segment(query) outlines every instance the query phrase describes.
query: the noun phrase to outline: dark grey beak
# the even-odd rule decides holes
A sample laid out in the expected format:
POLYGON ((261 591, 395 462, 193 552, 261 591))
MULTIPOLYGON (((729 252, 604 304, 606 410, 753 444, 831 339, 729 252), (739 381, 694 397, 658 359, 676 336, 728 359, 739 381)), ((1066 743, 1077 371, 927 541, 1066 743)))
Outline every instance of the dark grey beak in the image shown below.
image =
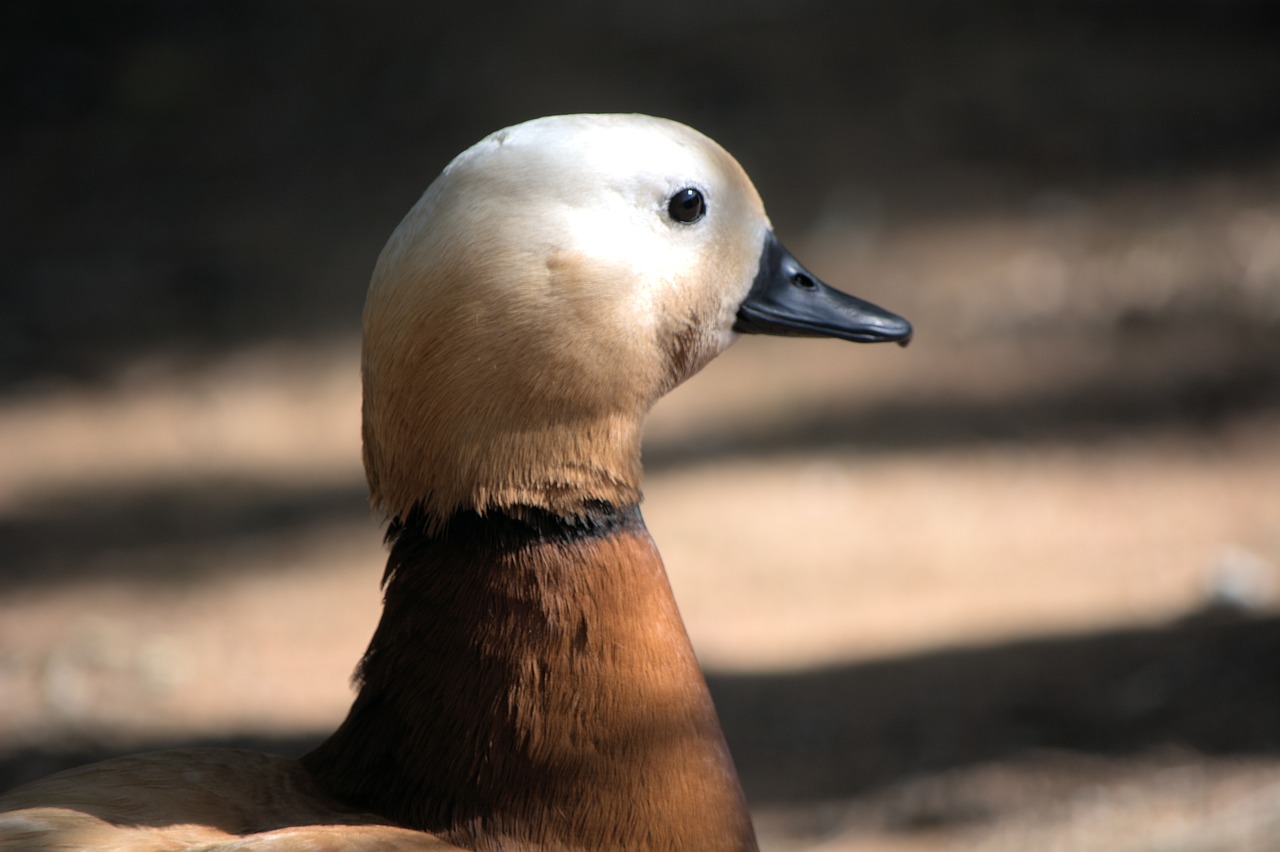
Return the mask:
POLYGON ((750 291, 738 310, 734 330, 741 333, 783 336, 830 337, 859 342, 896 342, 905 347, 912 338, 912 327, 908 321, 875 305, 831 288, 806 270, 778 241, 771 231, 767 235, 761 256, 759 269, 750 291))

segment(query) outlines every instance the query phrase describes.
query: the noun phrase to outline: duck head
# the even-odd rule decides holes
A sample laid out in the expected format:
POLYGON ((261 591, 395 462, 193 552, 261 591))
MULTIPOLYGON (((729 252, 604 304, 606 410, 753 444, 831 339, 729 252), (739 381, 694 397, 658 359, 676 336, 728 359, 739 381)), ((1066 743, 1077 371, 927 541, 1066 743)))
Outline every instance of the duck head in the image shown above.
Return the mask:
POLYGON ((377 260, 363 316, 364 456, 374 509, 401 519, 417 506, 434 525, 461 511, 543 509, 571 519, 598 504, 625 506, 639 501, 642 421, 658 398, 704 366, 742 333, 833 337, 862 342, 909 340, 911 325, 887 311, 828 287, 803 268, 776 240, 758 193, 739 164, 714 141, 677 122, 637 115, 577 115, 538 119, 491 134, 452 161, 401 222, 377 260))

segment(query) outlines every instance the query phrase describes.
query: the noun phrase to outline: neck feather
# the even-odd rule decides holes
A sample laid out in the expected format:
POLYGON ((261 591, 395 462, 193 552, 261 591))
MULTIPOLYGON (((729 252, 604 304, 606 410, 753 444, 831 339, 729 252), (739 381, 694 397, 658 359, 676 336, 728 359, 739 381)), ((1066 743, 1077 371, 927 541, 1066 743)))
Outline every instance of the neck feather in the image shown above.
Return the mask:
POLYGON ((469 848, 755 849, 750 820, 709 694, 678 613, 660 558, 635 505, 621 511, 597 502, 571 521, 537 509, 498 514, 457 513, 445 524, 430 524, 420 511, 391 526, 384 615, 359 670, 360 693, 345 723, 303 762, 331 794, 409 826, 433 832, 469 848))

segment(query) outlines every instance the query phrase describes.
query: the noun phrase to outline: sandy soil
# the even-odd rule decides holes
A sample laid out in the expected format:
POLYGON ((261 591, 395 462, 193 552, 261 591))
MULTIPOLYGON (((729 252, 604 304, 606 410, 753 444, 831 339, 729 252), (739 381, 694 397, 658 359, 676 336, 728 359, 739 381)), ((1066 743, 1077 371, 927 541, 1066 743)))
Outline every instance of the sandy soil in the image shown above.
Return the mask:
MULTIPOLYGON (((1233 181, 1206 180, 1046 202, 1032 212, 883 228, 832 216, 794 247, 822 275, 911 316, 918 339, 907 351, 804 341, 747 340, 661 405, 651 421, 645 510, 719 704, 767 848, 896 850, 1259 850, 1280 848, 1280 219, 1275 170, 1233 181)), ((333 727, 351 700, 348 678, 379 613, 380 535, 365 509, 358 455, 358 384, 354 341, 249 348, 197 364, 141 360, 98 388, 56 388, 0 401, 0 707, 0 785, 108 753, 180 742, 239 743, 297 753, 333 727)))

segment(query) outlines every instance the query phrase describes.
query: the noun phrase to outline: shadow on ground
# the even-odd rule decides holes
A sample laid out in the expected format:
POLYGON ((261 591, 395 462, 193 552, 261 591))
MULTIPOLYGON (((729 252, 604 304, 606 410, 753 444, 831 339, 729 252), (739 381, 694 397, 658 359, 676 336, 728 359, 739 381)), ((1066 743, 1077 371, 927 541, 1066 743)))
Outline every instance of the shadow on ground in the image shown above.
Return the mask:
POLYGON ((918 775, 1056 749, 1121 758, 1172 747, 1208 754, 1274 753, 1280 749, 1280 684, 1275 663, 1280 657, 1280 619, 1239 619, 1209 614, 1158 628, 1047 638, 996 646, 939 651, 915 656, 799 672, 710 676, 709 680, 746 789, 755 804, 788 804, 848 797, 918 775))
POLYGON ((1144 0, 1027 4, 982 0, 959 7, 944 0, 736 4, 656 3, 633 7, 560 2, 429 5, 396 0, 376 15, 357 14, 345 3, 54 4, 18 1, 0 10, 1 100, 13 130, 0 147, 0 234, 7 284, 0 292, 0 395, 59 381, 93 381, 154 352, 204 356, 276 338, 313 339, 354 334, 372 261, 394 225, 448 159, 490 131, 537 115, 587 111, 643 111, 688 121, 732 149, 755 177, 783 233, 800 234, 848 200, 875 221, 971 216, 986 208, 1020 211, 1042 194, 1241 170, 1272 161, 1280 134, 1280 52, 1275 50, 1280 14, 1266 0, 1182 0, 1153 7, 1144 0))
MULTIPOLYGON (((709 674, 709 683, 752 806, 804 804, 863 795, 925 774, 1064 750, 1106 757, 1133 757, 1171 749, 1211 755, 1273 755, 1280 751, 1280 678, 1276 678, 1276 660, 1280 660, 1280 618, 1249 619, 1210 613, 1156 628, 1054 637, 786 673, 709 674)), ((0 758, 0 788, 35 779, 54 771, 122 753, 86 742, 64 748, 15 750, 0 758)), ((244 735, 194 741, 145 743, 128 751, 179 746, 238 747, 297 756, 310 748, 324 736, 323 731, 284 737, 244 735)))
POLYGON ((306 535, 341 524, 366 527, 375 535, 366 490, 362 482, 322 487, 294 488, 231 480, 213 480, 150 488, 82 490, 73 497, 26 509, 19 515, 0 517, 0 589, 43 586, 84 579, 144 579, 155 582, 187 582, 196 577, 249 565, 251 560, 219 556, 259 541, 306 535))
MULTIPOLYGON (((871 405, 848 402, 767 426, 729 422, 704 433, 645 445, 645 467, 650 476, 692 465, 764 458, 783 452, 850 450, 865 452, 928 450, 1015 441, 1026 446, 1110 439, 1173 427, 1211 432, 1236 417, 1280 410, 1280 338, 1269 338, 1254 329, 1255 340, 1243 347, 1195 345, 1180 348, 1177 330, 1161 336, 1160 375, 1154 379, 1126 368, 1122 349, 1104 373, 1065 383, 1046 382, 1043 388, 1011 397, 911 396, 871 405)), ((144 487, 84 489, 46 501, 27 501, 15 513, 0 516, 0 590, 49 585, 90 577, 141 578, 156 582, 185 581, 204 572, 233 571, 250 560, 219 555, 273 536, 301 536, 342 523, 374 532, 363 484, 357 480, 303 487, 230 479, 207 479, 144 487)))
MULTIPOLYGON (((733 422, 681 440, 646 444, 644 458, 646 471, 653 473, 704 462, 763 457, 800 450, 855 449, 866 452, 928 450, 1013 441, 1031 446, 1049 442, 1075 442, 1126 436, 1173 427, 1211 432, 1230 418, 1280 410, 1280 334, 1248 323, 1172 323, 1140 332, 1055 336, 1070 343, 1035 387, 992 396, 975 394, 974 389, 998 388, 1000 380, 985 374, 1001 370, 1000 364, 977 360, 969 386, 921 397, 906 383, 898 396, 869 405, 852 400, 830 400, 818 413, 795 413, 782 425, 733 422), (1110 354, 1098 368, 1075 365, 1082 353, 1101 350, 1110 354)), ((1011 346, 1006 357, 1047 359, 1038 341, 1011 346)), ((957 346, 956 357, 964 357, 964 347, 957 346)))

